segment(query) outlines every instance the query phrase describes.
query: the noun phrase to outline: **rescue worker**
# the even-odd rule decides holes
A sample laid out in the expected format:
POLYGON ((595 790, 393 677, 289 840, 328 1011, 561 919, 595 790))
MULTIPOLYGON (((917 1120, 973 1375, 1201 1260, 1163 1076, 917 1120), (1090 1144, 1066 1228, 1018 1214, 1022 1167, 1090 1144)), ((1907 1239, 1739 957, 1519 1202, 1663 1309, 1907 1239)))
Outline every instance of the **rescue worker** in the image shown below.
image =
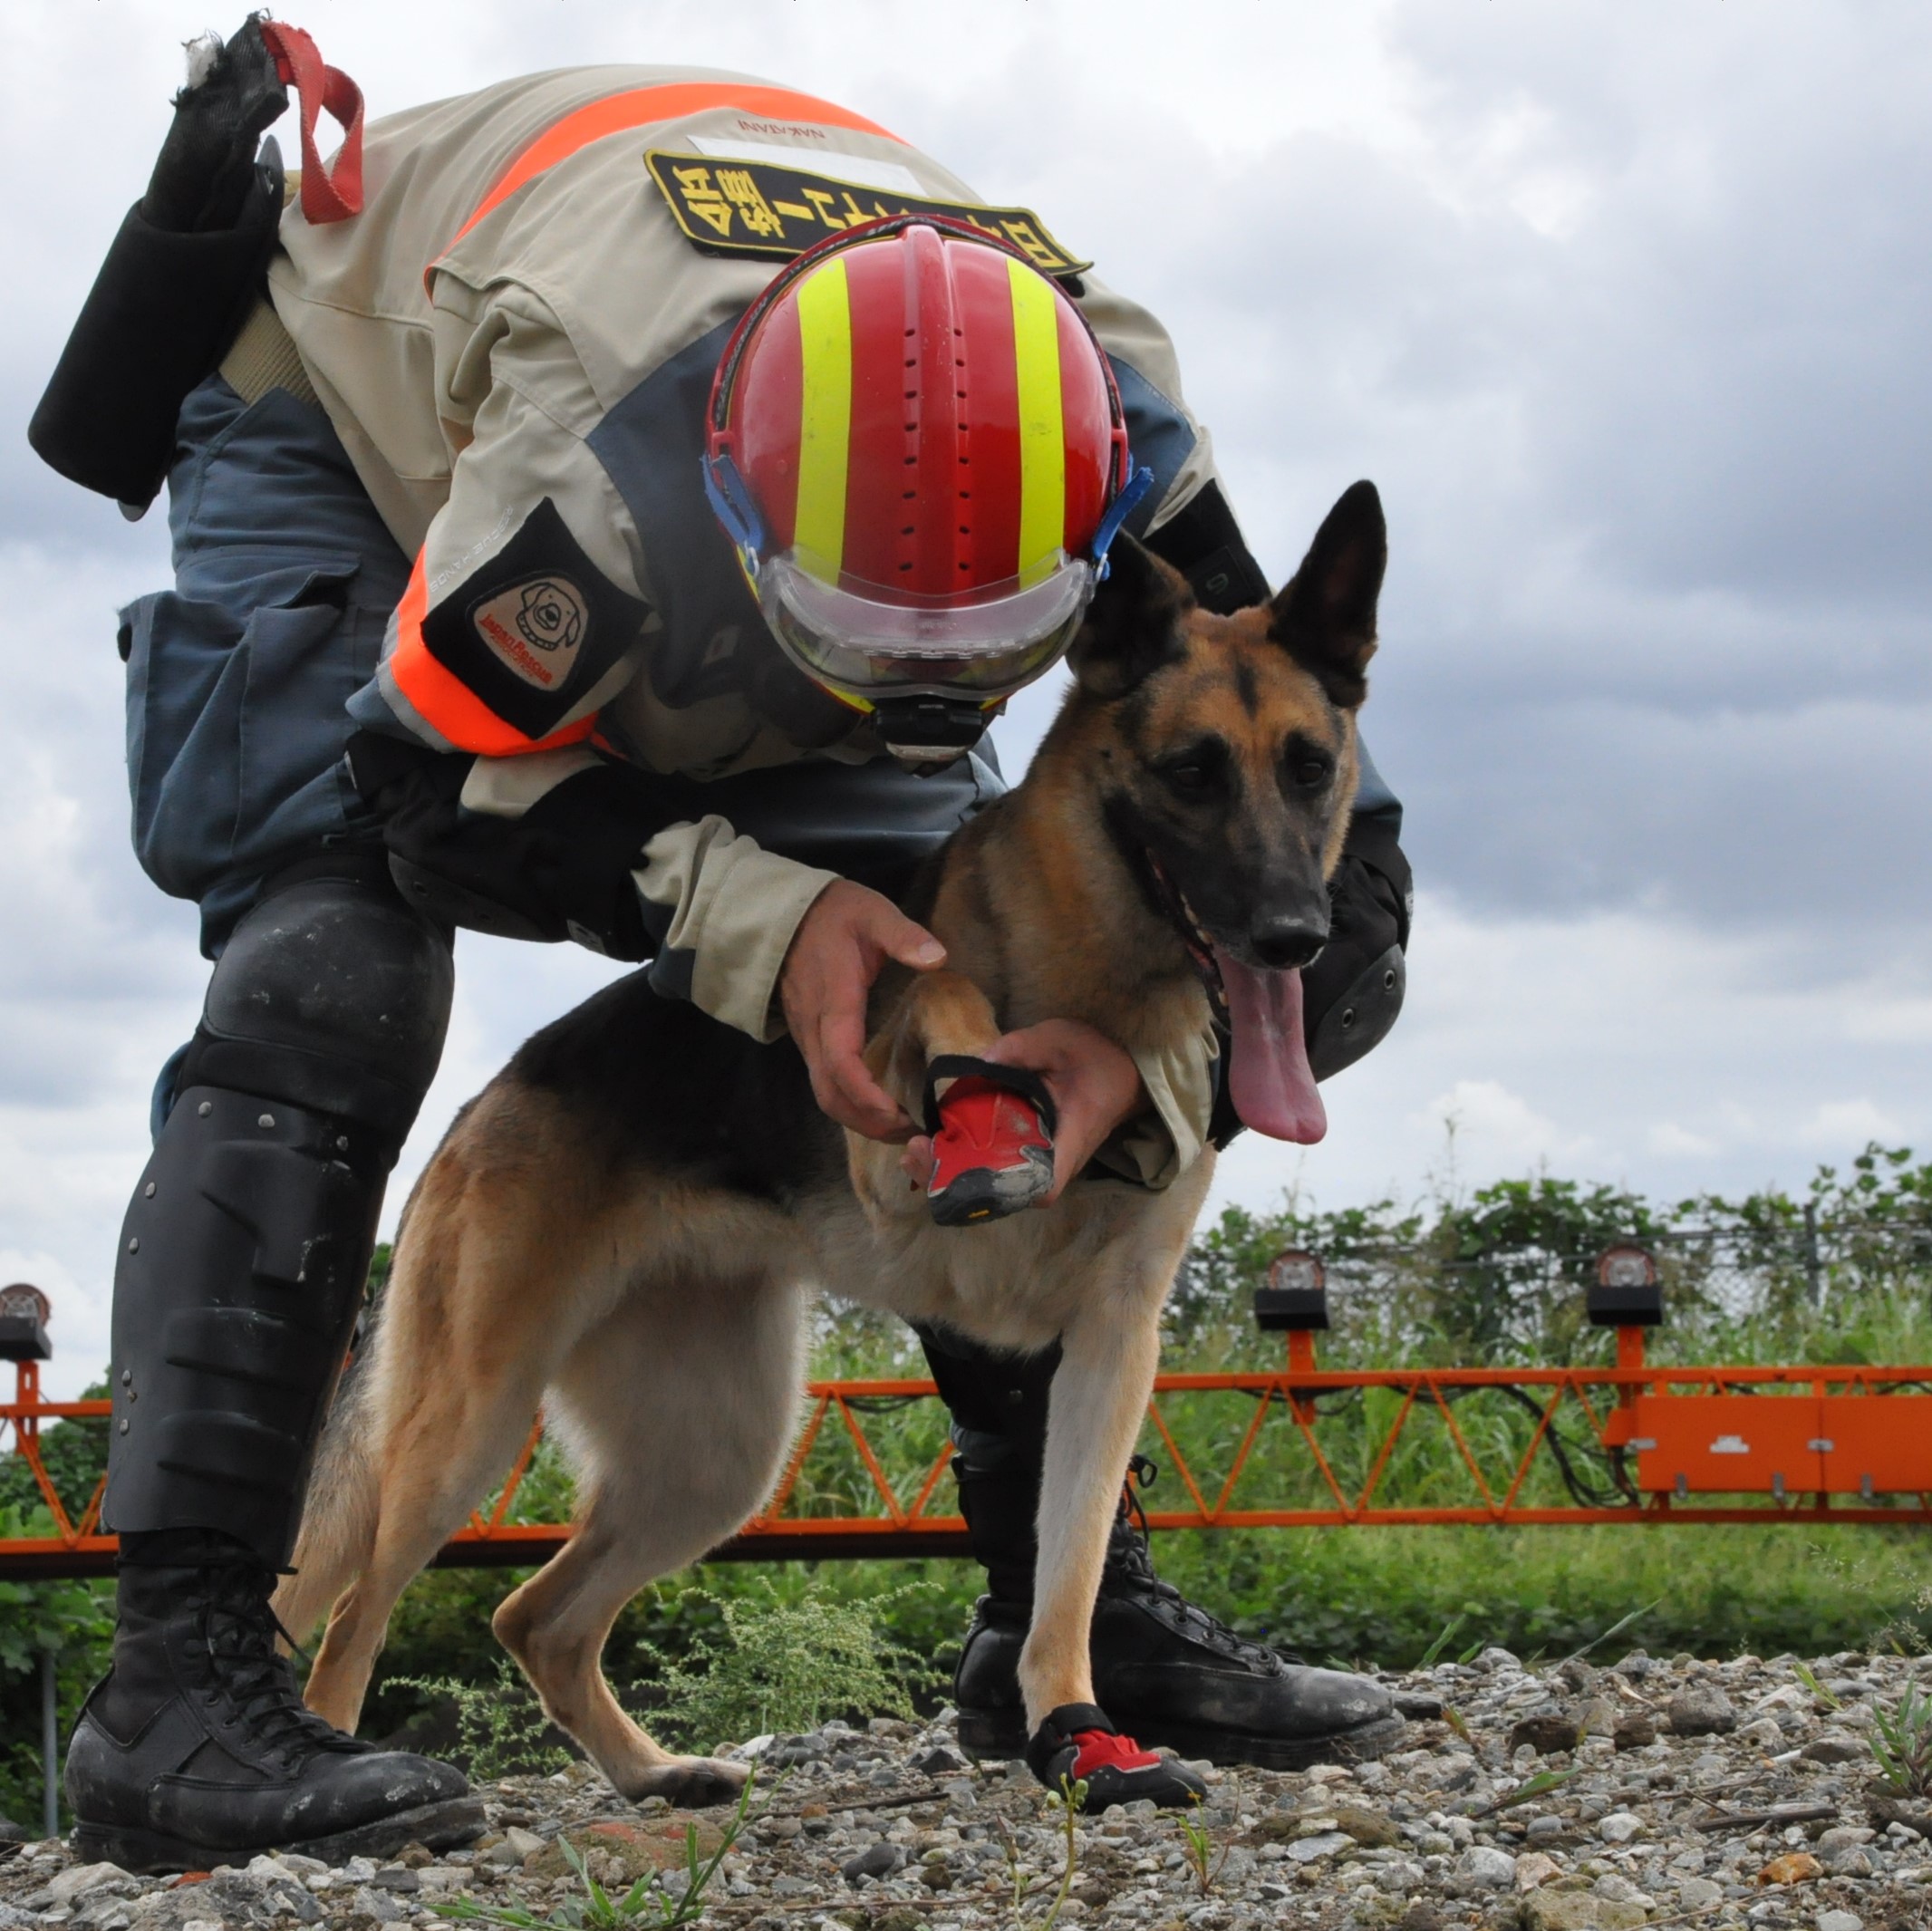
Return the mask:
MULTIPOLYGON (((66 1772, 82 1853, 138 1869, 212 1865, 275 1844, 340 1859, 472 1835, 480 1813, 456 1771, 336 1734, 302 1706, 267 1603, 294 1541, 316 1435, 362 1300, 384 1184, 439 1062, 458 925, 649 961, 653 985, 764 1039, 790 1028, 828 1115, 882 1139, 913 1130, 859 1061, 866 988, 887 959, 931 965, 934 944, 890 903, 912 866, 1002 787, 984 730, 1005 700, 1058 660, 1123 522, 1223 611, 1266 598, 1157 322, 1089 275, 1030 210, 990 208, 933 160, 856 113, 793 91, 714 72, 569 69, 362 125, 360 95, 300 32, 255 14, 227 46, 199 42, 151 183, 118 237, 33 426, 34 446, 62 471, 140 512, 167 478, 177 581, 122 613, 135 845, 156 883, 198 904, 212 974, 200 1026, 157 1084, 154 1151, 123 1228, 113 1304, 113 1436, 104 1520, 121 1536, 114 1662, 77 1726, 66 1772), (787 351, 733 361, 740 318, 803 250, 848 233, 787 351), (303 105, 299 194, 263 135, 295 86, 303 105), (348 131, 328 167, 313 139, 322 104, 348 131)), ((1386 1748, 1401 1721, 1380 1687, 1245 1642, 1157 1579, 1123 1511, 1092 1631, 1097 1694, 1124 1730, 1202 1755, 1285 1766, 1386 1748)), ((921 1337, 953 1420, 960 1503, 990 1586, 966 1637, 956 1690, 967 1747, 1008 1756, 1025 1743, 1015 1667, 1029 1609, 1051 1354, 1016 1360, 931 1332, 921 1337)), ((1095 1033, 1007 1042, 1056 1087, 1061 1158, 1122 1183, 1159 1187, 1232 1129, 1212 1037, 1179 1065, 1136 1061, 1095 1033)), ((1367 765, 1326 953, 1306 974, 1309 1050, 1325 1077, 1377 1043, 1400 1008, 1407 886, 1397 804, 1367 765)))

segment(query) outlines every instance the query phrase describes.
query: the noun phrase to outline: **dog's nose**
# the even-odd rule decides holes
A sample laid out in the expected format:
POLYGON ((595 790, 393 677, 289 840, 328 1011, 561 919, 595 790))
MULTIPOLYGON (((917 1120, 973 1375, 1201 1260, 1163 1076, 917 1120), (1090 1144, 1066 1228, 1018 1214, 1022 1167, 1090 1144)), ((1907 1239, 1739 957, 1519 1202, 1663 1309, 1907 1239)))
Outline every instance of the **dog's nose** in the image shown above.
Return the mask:
POLYGON ((1308 966, 1320 952, 1328 939, 1328 922, 1301 914, 1259 915, 1251 922, 1250 940, 1259 961, 1267 968, 1278 970, 1308 966))

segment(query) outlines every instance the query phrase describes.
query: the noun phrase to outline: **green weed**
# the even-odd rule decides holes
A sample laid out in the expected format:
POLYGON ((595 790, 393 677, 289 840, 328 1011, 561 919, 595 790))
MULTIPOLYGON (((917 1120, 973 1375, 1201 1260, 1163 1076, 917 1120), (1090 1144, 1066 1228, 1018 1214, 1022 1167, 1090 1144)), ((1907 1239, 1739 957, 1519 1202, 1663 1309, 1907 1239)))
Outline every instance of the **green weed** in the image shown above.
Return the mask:
POLYGON ((745 1784, 732 1815, 722 1830, 719 1846, 709 1859, 700 1859, 696 1824, 686 1824, 684 1884, 681 1890, 670 1889, 656 1874, 640 1878, 622 1897, 613 1897, 589 1872, 582 1855, 565 1835, 557 1839, 563 1854, 584 1888, 584 1897, 568 1900, 542 1918, 522 1907, 496 1905, 467 1897, 432 1905, 431 1909, 444 1918, 517 1927, 517 1931, 538 1931, 538 1927, 567 1927, 567 1931, 610 1931, 610 1927, 644 1926, 649 1931, 671 1931, 696 1921, 705 1909, 705 1893, 745 1828, 756 1779, 754 1774, 745 1784))
POLYGON ((910 1589, 891 1590, 869 1603, 840 1601, 816 1589, 788 1602, 761 1577, 745 1595, 712 1597, 720 1617, 716 1635, 700 1635, 681 1657, 657 1652, 653 1697, 662 1699, 652 1721, 689 1748, 709 1748, 720 1739, 737 1741, 758 1733, 807 1732, 836 1715, 916 1715, 915 1695, 942 1681, 942 1673, 883 1627, 910 1589))
POLYGON ((1870 1746, 1883 1781, 1897 1794, 1915 1798, 1932 1796, 1932 1699, 1921 1694, 1916 1685, 1908 1684, 1896 1711, 1876 1706, 1870 1746))
MULTIPOLYGON (((1212 1830, 1205 1822, 1203 1807, 1198 1801, 1187 1810, 1174 1814, 1174 1820, 1183 1839, 1183 1853, 1200 1896, 1205 1899, 1211 1893, 1229 1854, 1230 1844, 1217 1841, 1212 1830)), ((1232 1801, 1236 1816, 1240 1811, 1239 1787, 1235 1785, 1232 1801)))
POLYGON ((567 1751, 544 1741, 548 1721, 528 1683, 507 1660, 499 1660, 490 1680, 479 1685, 452 1677, 393 1679, 399 1686, 417 1690, 431 1702, 450 1699, 456 1706, 459 1729, 458 1751, 473 1778, 485 1781, 519 1773, 554 1773, 573 1761, 567 1751))

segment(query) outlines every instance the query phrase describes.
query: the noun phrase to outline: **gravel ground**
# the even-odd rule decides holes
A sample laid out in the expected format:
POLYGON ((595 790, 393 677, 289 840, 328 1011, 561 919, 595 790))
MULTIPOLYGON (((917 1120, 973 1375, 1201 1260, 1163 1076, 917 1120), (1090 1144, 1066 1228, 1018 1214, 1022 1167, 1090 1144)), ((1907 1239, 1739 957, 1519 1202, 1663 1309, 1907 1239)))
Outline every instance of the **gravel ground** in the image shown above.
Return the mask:
MULTIPOLYGON (((1057 1923, 1128 1927, 1290 1926, 1354 1931, 1635 1931, 1643 1925, 1901 1931, 1932 1928, 1932 1802, 1898 1804, 1877 1781, 1869 1741, 1875 1703, 1896 1707, 1912 1664, 1849 1653, 1813 1661, 1814 1695, 1792 1658, 1662 1662, 1637 1655, 1603 1672, 1575 1662, 1533 1669, 1494 1648, 1473 1660, 1387 1681, 1441 1697, 1456 1720, 1411 1725, 1411 1747, 1376 1763, 1288 1774, 1207 1769, 1210 1882, 1203 1888, 1179 1822, 1142 1804, 1080 1822, 1076 1876, 1057 1923)), ((890 1721, 746 1745, 764 1763, 749 1827, 725 1859, 707 1896, 703 1923, 755 1931, 991 1931, 1043 1926, 1059 1887, 1065 1844, 1054 1810, 1021 1765, 966 1764, 945 1714, 923 1728, 890 1721)), ((555 1839, 566 1832, 597 1878, 618 1890, 662 1868, 642 1924, 655 1924, 681 1888, 685 1815, 625 1802, 586 1767, 546 1778, 509 1778, 485 1788, 491 1830, 468 1850, 331 1868, 292 1854, 188 1880, 133 1879, 108 1866, 76 1867, 60 1842, 23 1845, 0 1865, 0 1928, 68 1924, 92 1931, 217 1931, 215 1927, 436 1924, 435 1906, 465 1899, 546 1918, 584 1894, 555 1839)), ((714 1849, 725 1812, 698 1816, 703 1849, 714 1849)))

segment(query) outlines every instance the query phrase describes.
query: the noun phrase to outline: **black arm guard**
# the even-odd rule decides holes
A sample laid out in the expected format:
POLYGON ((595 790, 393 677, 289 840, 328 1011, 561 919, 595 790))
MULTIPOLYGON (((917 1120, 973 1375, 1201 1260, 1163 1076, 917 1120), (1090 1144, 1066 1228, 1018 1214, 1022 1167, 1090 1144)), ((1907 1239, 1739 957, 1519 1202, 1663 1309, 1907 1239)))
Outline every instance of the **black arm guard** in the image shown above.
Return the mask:
POLYGON ((170 467, 180 403, 218 364, 249 311, 276 240, 283 201, 283 169, 273 141, 255 154, 259 133, 285 111, 288 98, 260 34, 257 15, 251 15, 198 82, 176 97, 175 116, 145 195, 122 222, 28 428, 29 442, 45 462, 69 478, 139 510, 151 503, 170 467))
POLYGON ((1182 509, 1145 537, 1146 546, 1186 577, 1202 609, 1224 616, 1269 601, 1271 592, 1266 578, 1250 551, 1218 482, 1211 480, 1182 509))

